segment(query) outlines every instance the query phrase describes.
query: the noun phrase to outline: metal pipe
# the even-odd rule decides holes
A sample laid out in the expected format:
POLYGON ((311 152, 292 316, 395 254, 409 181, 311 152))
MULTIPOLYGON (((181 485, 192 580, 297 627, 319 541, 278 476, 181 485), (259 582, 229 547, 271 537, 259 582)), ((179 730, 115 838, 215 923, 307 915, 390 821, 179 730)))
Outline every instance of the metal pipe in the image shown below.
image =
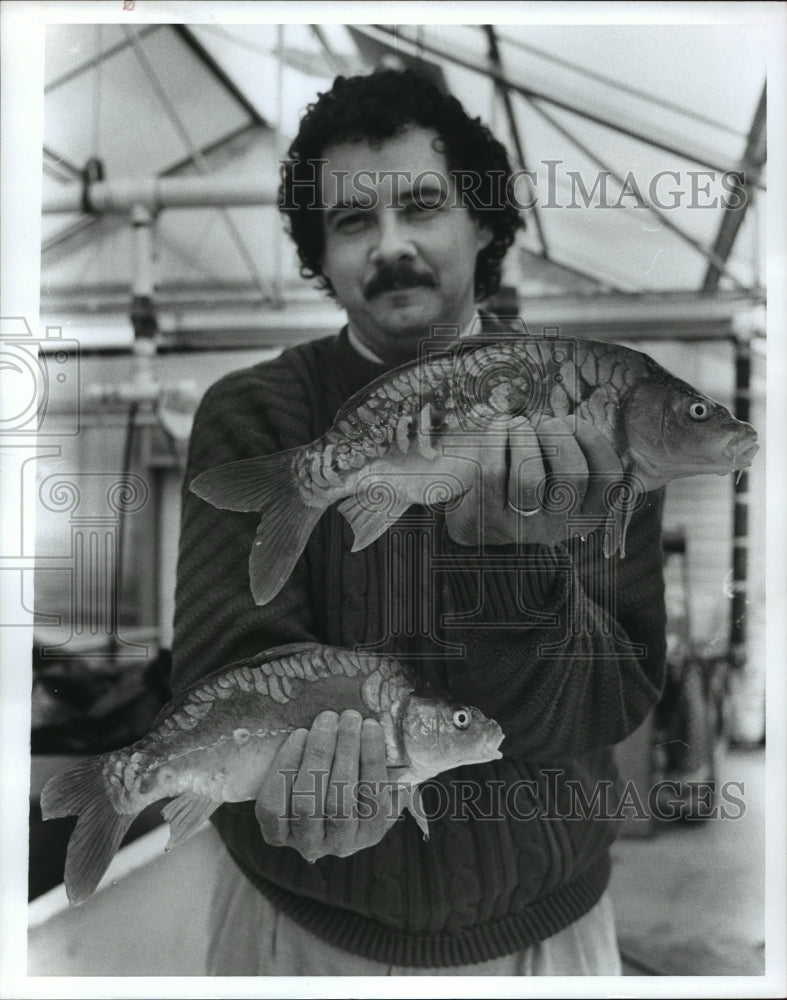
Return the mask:
MULTIPOLYGON (((715 258, 723 263, 727 261, 745 217, 746 212, 754 198, 761 173, 767 157, 766 137, 767 117, 767 91, 764 85, 753 119, 739 171, 740 183, 735 184, 734 192, 740 200, 734 209, 729 203, 725 206, 713 248, 715 258)), ((703 291, 711 292, 717 289, 722 272, 713 258, 709 263, 703 283, 703 291)))
MULTIPOLYGON (((744 470, 734 479, 733 492, 734 499, 733 538, 732 593, 730 617, 730 652, 733 666, 740 668, 745 667, 747 637, 746 618, 748 563, 749 474, 744 470)), ((751 349, 749 340, 738 336, 735 342, 735 398, 734 403, 735 417, 748 423, 750 415, 751 349)))
MULTIPOLYGON (((206 162, 200 153, 185 124, 167 93, 159 76, 140 43, 128 27, 124 27, 125 32, 131 39, 135 54, 147 77, 160 103, 171 123, 182 139, 200 174, 205 175, 209 173, 206 162)), ((226 228, 252 279, 264 295, 267 291, 264 280, 251 253, 246 245, 240 232, 226 208, 221 208, 221 215, 226 228)))
MULTIPOLYGON (((169 177, 123 178, 89 184, 84 193, 85 201, 94 213, 127 213, 137 204, 154 213, 163 208, 259 205, 275 205, 278 201, 278 181, 252 176, 245 177, 204 175, 200 177, 169 177)), ((71 185, 64 190, 54 192, 43 198, 43 214, 68 214, 83 211, 83 187, 78 185, 71 185)))

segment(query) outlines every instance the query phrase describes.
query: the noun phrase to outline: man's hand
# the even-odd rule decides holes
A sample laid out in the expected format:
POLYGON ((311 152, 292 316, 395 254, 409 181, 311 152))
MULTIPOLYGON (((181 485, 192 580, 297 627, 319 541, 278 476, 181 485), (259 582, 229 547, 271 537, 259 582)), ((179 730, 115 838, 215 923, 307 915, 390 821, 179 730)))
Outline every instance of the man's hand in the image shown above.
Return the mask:
POLYGON ((537 432, 525 417, 501 417, 492 421, 484 431, 457 435, 449 446, 451 454, 462 460, 456 463, 468 491, 461 502, 446 514, 446 525, 450 538, 462 545, 523 543, 555 545, 567 538, 567 518, 570 513, 596 518, 597 526, 606 518, 605 490, 609 483, 622 475, 622 465, 611 445, 588 424, 579 421, 575 430, 565 421, 555 418, 542 421, 537 432))
POLYGON ((311 728, 295 730, 281 747, 268 773, 256 802, 255 811, 263 837, 272 846, 291 846, 310 862, 327 855, 345 857, 379 842, 398 817, 391 805, 391 787, 384 788, 388 779, 383 729, 376 720, 362 718, 357 711, 345 711, 339 716, 334 712, 324 712, 317 716, 311 728), (360 782, 363 797, 360 804, 355 796, 360 782))

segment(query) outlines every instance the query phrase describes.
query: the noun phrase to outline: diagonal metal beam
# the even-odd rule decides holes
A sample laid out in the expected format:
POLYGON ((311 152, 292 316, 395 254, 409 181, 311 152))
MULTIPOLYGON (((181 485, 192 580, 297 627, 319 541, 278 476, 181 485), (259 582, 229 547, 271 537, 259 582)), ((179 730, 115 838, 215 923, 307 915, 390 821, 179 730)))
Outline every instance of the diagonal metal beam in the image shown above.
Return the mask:
POLYGON ((546 260, 551 265, 560 270, 589 282, 603 290, 620 294, 627 294, 626 290, 605 278, 603 279, 577 266, 566 263, 555 258, 554 253, 548 257, 540 257, 526 250, 525 252, 538 259, 546 260))
MULTIPOLYGON (((727 261, 744 219, 747 209, 755 194, 754 190, 747 192, 748 188, 756 185, 767 158, 766 131, 767 121, 767 89, 764 85, 751 125, 741 166, 742 184, 735 186, 735 190, 742 198, 742 204, 736 209, 731 208, 729 202, 725 205, 716 238, 713 247, 713 253, 722 263, 727 261)), ((714 291, 718 285, 722 272, 714 261, 710 262, 701 287, 704 292, 714 291)))
MULTIPOLYGON (((726 267, 714 251, 710 250, 675 223, 661 210, 646 202, 645 207, 668 229, 705 258, 713 263, 741 290, 747 290, 745 285, 738 280, 726 267)), ((527 100, 529 105, 566 139, 570 142, 600 170, 606 173, 623 188, 626 182, 618 173, 613 170, 587 146, 548 112, 533 98, 527 100)))
MULTIPOLYGON (((236 140, 250 133, 257 131, 261 128, 256 122, 247 122, 232 131, 200 148, 197 151, 200 158, 205 158, 219 151, 224 147, 231 145, 236 140)), ((167 177, 175 175, 191 166, 196 166, 195 158, 191 153, 181 159, 171 164, 158 174, 158 176, 167 177)))
POLYGON ((65 157, 51 149, 52 148, 45 145, 43 147, 43 167, 52 176, 59 180, 63 180, 63 175, 67 175, 70 181, 82 181, 82 171, 65 157))
POLYGON ((210 72, 215 78, 252 119, 258 125, 268 125, 259 112, 227 74, 213 57, 186 25, 174 24, 170 26, 198 59, 210 72))
MULTIPOLYGON (((209 173, 205 159, 200 153, 167 94, 153 66, 145 53, 139 40, 127 26, 124 31, 130 35, 134 46, 135 53, 153 88, 159 101, 173 126, 177 131, 189 152, 199 173, 204 174, 209 173)), ((226 208, 221 208, 221 215, 230 236, 252 279, 263 295, 270 296, 266 283, 240 233, 226 208)))
POLYGON ((334 51, 320 25, 316 24, 310 24, 309 27, 312 33, 318 41, 332 69, 335 74, 340 74, 344 72, 341 61, 334 51))
POLYGON ((746 134, 725 123, 718 121, 632 85, 619 79, 616 79, 529 44, 515 37, 506 35, 505 44, 567 69, 588 79, 593 79, 623 94, 627 94, 692 120, 739 138, 743 138, 746 134))
POLYGON ((651 132, 617 121, 612 121, 593 111, 534 88, 503 74, 492 66, 459 54, 455 49, 438 46, 430 42, 422 41, 418 45, 398 33, 395 27, 384 25, 365 26, 353 25, 352 30, 369 38, 377 40, 377 32, 394 40, 398 49, 414 51, 417 47, 438 58, 487 76, 516 93, 528 99, 536 98, 654 147, 719 172, 724 172, 729 169, 729 165, 721 162, 719 157, 712 152, 698 147, 690 149, 669 137, 659 138, 651 132))
MULTIPOLYGON (((527 164, 518 124, 515 115, 510 94, 507 87, 497 82, 496 87, 503 100, 511 134, 516 148, 517 156, 522 170, 527 171, 527 164)), ((496 34, 492 24, 484 26, 489 46, 490 62, 502 73, 503 69, 496 34)), ((537 206, 535 197, 532 197, 532 213, 544 257, 548 257, 548 248, 539 211, 537 206)), ((531 181, 530 183, 530 195, 535 195, 531 181)))
MULTIPOLYGON (((96 67, 100 63, 128 48, 131 43, 126 39, 104 50, 101 54, 90 59, 53 80, 44 87, 44 94, 47 94, 91 69, 96 67)), ((160 24, 140 26, 137 30, 138 37, 142 38, 162 28, 160 24)))
MULTIPOLYGON (((49 239, 42 241, 42 258, 52 262, 79 250, 96 237, 92 230, 98 222, 102 222, 102 235, 106 235, 123 227, 127 223, 121 215, 83 215, 80 219, 54 234, 49 239)), ((223 137, 199 149, 200 156, 207 156, 243 135, 259 128, 255 123, 249 122, 223 137)), ((172 164, 156 176, 162 177, 170 177, 193 165, 195 161, 191 154, 183 159, 172 164)), ((68 172, 73 172, 75 179, 82 183, 82 172, 63 159, 63 164, 68 172)), ((44 154, 57 162, 62 159, 53 151, 47 148, 44 154)))

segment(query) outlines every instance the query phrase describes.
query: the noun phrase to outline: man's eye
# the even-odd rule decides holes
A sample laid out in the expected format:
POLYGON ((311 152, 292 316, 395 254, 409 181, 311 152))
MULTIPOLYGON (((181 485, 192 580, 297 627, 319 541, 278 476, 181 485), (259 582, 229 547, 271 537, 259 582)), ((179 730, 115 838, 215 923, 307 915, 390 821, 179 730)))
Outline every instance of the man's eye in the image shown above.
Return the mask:
POLYGON ((335 223, 335 228, 339 231, 349 233, 361 230, 367 224, 368 218, 365 213, 357 212, 345 214, 339 217, 335 223))

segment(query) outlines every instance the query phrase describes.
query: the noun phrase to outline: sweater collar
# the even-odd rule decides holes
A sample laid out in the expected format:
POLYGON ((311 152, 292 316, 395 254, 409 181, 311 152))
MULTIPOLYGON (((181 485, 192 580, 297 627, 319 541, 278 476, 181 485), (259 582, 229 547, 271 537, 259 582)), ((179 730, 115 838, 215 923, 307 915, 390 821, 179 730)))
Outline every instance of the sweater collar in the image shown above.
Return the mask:
MULTIPOLYGON (((351 337, 348 326, 346 324, 340 331, 336 340, 336 350, 337 370, 342 389, 350 395, 391 369, 386 364, 375 358, 371 351, 362 349, 351 337)), ((475 316, 481 320, 481 328, 486 332, 498 332, 506 329, 506 323, 493 315, 480 309, 475 316)), ((472 332, 475 321, 468 329, 472 332)))

